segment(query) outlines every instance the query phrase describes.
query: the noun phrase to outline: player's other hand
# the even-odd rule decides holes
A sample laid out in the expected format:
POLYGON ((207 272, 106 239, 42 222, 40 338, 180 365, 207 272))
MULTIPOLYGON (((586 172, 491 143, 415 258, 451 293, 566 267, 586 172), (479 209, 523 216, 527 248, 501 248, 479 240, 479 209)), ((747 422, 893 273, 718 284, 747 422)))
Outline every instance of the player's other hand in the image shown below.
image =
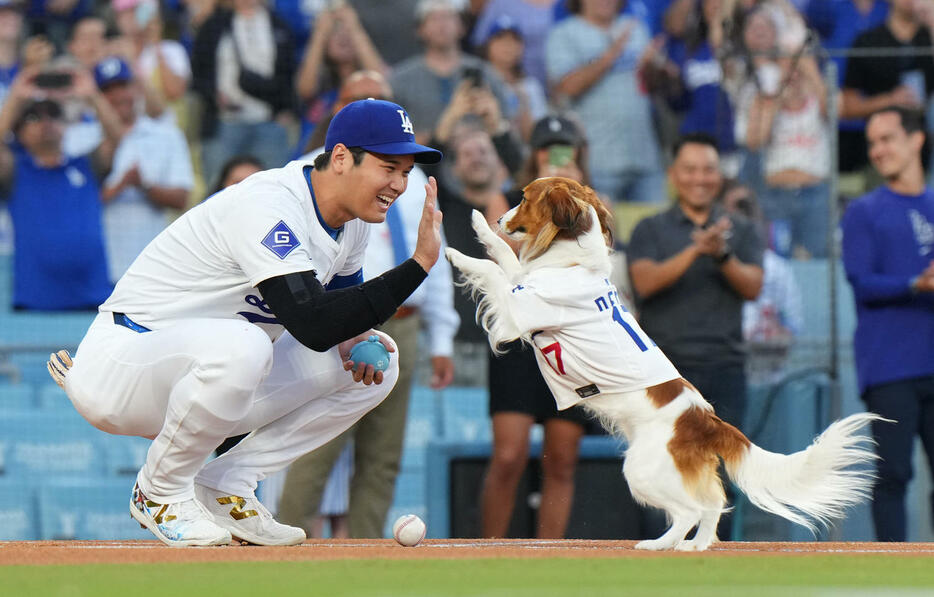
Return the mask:
POLYGON ((353 371, 354 363, 350 358, 351 349, 357 344, 367 340, 372 335, 378 336, 381 344, 385 346, 388 352, 393 353, 397 351, 394 341, 386 334, 380 331, 371 329, 364 333, 342 342, 338 346, 339 352, 344 370, 352 372, 353 377, 355 382, 362 382, 366 385, 377 384, 383 383, 383 371, 377 371, 371 364, 365 367, 360 367, 355 371, 353 371))
POLYGON ((441 229, 442 215, 437 206, 437 181, 432 175, 425 186, 426 196, 421 219, 419 224, 417 241, 413 257, 427 273, 437 261, 441 244, 441 229))

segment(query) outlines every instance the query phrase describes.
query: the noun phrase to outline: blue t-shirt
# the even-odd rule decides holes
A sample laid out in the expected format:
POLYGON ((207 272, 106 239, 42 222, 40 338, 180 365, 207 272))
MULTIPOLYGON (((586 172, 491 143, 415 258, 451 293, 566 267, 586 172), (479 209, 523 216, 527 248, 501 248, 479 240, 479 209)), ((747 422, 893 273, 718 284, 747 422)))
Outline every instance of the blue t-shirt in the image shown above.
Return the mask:
POLYGON ((733 112, 729 99, 721 86, 723 77, 720 64, 706 41, 692 51, 680 40, 672 40, 669 45, 669 56, 680 68, 685 91, 683 97, 673 104, 675 108, 685 113, 680 129, 681 134, 700 132, 708 133, 716 138, 721 152, 729 152, 736 148, 733 123, 733 112))
POLYGON ((13 306, 18 308, 45 310, 92 309, 103 303, 112 291, 108 276, 101 220, 102 210, 99 187, 87 157, 67 158, 61 166, 43 169, 21 146, 13 145, 15 172, 9 199, 9 209, 14 228, 13 291, 13 306))
POLYGON ((934 295, 926 293, 913 294, 910 289, 910 280, 923 271, 934 258, 934 191, 928 188, 919 196, 899 195, 882 186, 852 203, 842 219, 843 243, 843 261, 847 277, 853 289, 857 315, 854 349, 860 392, 872 386, 934 374, 934 295))

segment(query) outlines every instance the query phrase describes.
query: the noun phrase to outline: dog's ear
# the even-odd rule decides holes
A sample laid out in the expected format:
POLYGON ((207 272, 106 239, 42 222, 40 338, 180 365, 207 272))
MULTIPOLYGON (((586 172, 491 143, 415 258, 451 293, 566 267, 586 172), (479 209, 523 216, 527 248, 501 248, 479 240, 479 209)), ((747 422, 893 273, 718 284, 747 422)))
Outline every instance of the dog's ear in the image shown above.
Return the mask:
POLYGON ((592 188, 585 186, 584 191, 587 202, 594 207, 597 214, 601 229, 607 241, 608 246, 613 246, 613 214, 605 203, 592 188))
POLYGON ((586 203, 575 197, 569 185, 563 181, 554 185, 547 193, 547 202, 551 207, 552 222, 560 231, 560 236, 567 238, 575 238, 585 233, 590 229, 591 223, 590 213, 586 203))

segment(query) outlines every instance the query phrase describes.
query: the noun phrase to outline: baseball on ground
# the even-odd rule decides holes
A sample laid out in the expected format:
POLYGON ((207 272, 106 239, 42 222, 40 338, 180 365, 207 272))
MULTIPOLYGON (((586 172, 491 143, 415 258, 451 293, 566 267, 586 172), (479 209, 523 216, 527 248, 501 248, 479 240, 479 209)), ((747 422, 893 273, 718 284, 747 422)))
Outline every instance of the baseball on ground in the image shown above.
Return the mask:
POLYGON ((417 515, 411 514, 406 514, 398 518, 393 525, 393 536, 398 543, 404 546, 412 547, 418 545, 424 538, 426 534, 426 525, 417 515))

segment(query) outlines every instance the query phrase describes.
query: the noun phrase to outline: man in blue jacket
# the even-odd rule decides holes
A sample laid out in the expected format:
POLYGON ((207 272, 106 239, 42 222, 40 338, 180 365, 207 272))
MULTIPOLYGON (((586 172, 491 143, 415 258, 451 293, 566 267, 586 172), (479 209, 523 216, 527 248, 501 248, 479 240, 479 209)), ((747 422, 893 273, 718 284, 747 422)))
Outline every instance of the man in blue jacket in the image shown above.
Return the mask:
POLYGON ((872 511, 878 541, 906 541, 905 492, 912 475, 912 453, 915 435, 919 434, 931 464, 934 457, 934 192, 926 185, 920 152, 925 139, 922 115, 901 107, 887 107, 870 116, 866 131, 869 160, 885 181, 883 185, 852 203, 843 218, 843 258, 847 277, 853 288, 857 312, 854 348, 860 391, 868 409, 897 422, 872 424, 880 461, 872 511))

